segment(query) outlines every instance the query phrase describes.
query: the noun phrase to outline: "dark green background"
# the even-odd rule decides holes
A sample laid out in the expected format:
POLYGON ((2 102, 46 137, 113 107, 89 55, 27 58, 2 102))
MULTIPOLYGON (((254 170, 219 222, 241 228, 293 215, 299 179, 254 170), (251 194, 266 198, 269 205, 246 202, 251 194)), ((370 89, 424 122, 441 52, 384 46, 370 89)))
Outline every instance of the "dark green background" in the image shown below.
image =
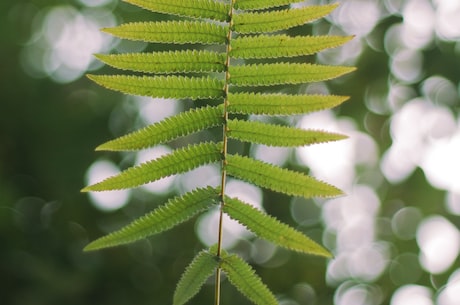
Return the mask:
MULTIPOLYGON (((99 304, 170 304, 175 285, 184 269, 196 252, 203 247, 195 235, 193 221, 151 239, 128 246, 88 254, 81 251, 89 240, 101 235, 106 228, 114 228, 151 209, 153 202, 163 202, 165 198, 142 194, 121 210, 110 213, 99 212, 80 191, 87 168, 101 156, 119 162, 120 155, 93 151, 95 146, 112 137, 108 125, 112 109, 123 101, 121 96, 98 87, 84 77, 68 84, 58 84, 47 78, 31 78, 20 65, 20 53, 30 35, 33 14, 13 14, 13 8, 25 3, 32 4, 38 10, 60 4, 66 4, 83 7, 75 1, 53 1, 49 0, 19 1, 0 1, 0 263, 0 304, 10 305, 99 304)), ((390 114, 376 114, 365 107, 364 96, 369 84, 381 83, 383 95, 387 86, 390 59, 387 53, 366 47, 356 63, 358 70, 341 82, 331 84, 332 92, 352 96, 351 100, 335 111, 338 115, 352 117, 360 129, 370 134, 377 142, 381 155, 391 144, 388 125, 390 114)), ((335 288, 325 284, 325 259, 291 254, 287 263, 275 268, 255 267, 268 286, 282 299, 296 300, 298 304, 333 304, 335 288), (297 291, 299 282, 308 283, 317 293, 313 302, 297 291)), ((418 168, 411 177, 396 186, 384 181, 376 191, 381 200, 380 217, 385 220, 393 214, 398 201, 417 206, 424 215, 441 214, 460 228, 460 218, 447 213, 444 207, 445 192, 432 188, 418 168)), ((460 79, 460 53, 454 51, 454 42, 438 42, 422 52, 425 56, 424 68, 427 76, 435 74, 443 75, 457 85, 460 79)), ((288 208, 275 203, 288 197, 266 192, 264 204, 268 212, 289 223, 294 224, 288 208)), ((382 292, 381 304, 389 304, 392 293, 398 287, 385 272, 373 283, 349 279, 356 284, 380 287, 382 292)), ((460 264, 459 257, 450 269, 441 275, 431 276, 425 272, 413 283, 436 289, 446 283, 447 278, 460 264)), ((392 255, 401 252, 409 252, 417 255, 419 251, 415 240, 400 240, 390 234, 377 236, 392 245, 392 255)), ((401 21, 401 17, 391 16, 380 21, 371 35, 375 41, 381 41, 386 30, 394 23, 401 21)), ((222 304, 244 304, 248 303, 225 281, 222 304)), ((208 284, 190 304, 211 304, 213 297, 213 286, 208 284)), ((117 9, 115 13, 128 19, 135 19, 137 11, 117 9)), ((319 227, 303 228, 317 239, 320 235, 319 227)), ((451 105, 451 110, 457 115, 459 105, 457 96, 455 105, 451 105)), ((410 85, 417 93, 420 89, 420 81, 410 85)), ((130 121, 119 123, 130 126, 130 121)))

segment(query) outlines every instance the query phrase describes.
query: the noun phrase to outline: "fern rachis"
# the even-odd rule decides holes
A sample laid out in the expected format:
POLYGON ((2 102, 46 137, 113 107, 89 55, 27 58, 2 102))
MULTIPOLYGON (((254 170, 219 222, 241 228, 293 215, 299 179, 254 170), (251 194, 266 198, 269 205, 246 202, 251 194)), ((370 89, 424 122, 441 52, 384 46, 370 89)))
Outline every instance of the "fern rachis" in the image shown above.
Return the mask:
POLYGON ((345 101, 346 97, 336 96, 254 92, 254 87, 297 84, 327 80, 351 72, 354 68, 287 62, 284 58, 297 58, 346 43, 351 37, 329 36, 290 36, 280 32, 325 16, 334 9, 336 5, 313 6, 288 9, 282 8, 297 1, 276 0, 124 0, 130 3, 157 13, 175 15, 178 20, 129 23, 103 30, 119 38, 159 43, 170 46, 171 50, 148 53, 97 55, 100 60, 115 68, 140 73, 144 75, 89 75, 90 79, 107 88, 129 94, 193 100, 204 99, 210 101, 212 105, 191 109, 99 146, 97 150, 134 151, 164 143, 219 125, 222 129, 221 141, 196 143, 177 149, 165 156, 128 169, 120 174, 87 187, 82 191, 103 191, 136 187, 171 175, 183 173, 208 163, 221 163, 220 186, 201 188, 171 199, 167 203, 121 229, 90 243, 84 250, 95 250, 130 243, 164 231, 185 221, 198 214, 217 206, 220 214, 217 245, 198 253, 179 280, 172 304, 182 305, 194 296, 211 274, 215 273, 215 305, 220 304, 220 280, 222 271, 226 273, 231 283, 250 300, 256 304, 278 304, 275 297, 247 263, 237 256, 222 249, 223 215, 227 214, 258 236, 280 246, 303 253, 329 257, 330 253, 305 235, 237 198, 227 197, 226 182, 228 177, 243 180, 263 188, 289 195, 307 197, 328 197, 343 194, 340 190, 305 174, 275 166, 249 157, 229 153, 229 139, 273 146, 295 147, 344 139, 344 135, 315 130, 306 130, 241 119, 241 115, 263 114, 269 116, 303 114, 336 106, 345 101), (221 51, 201 49, 210 45, 220 46, 221 51), (178 44, 183 46, 180 51, 173 48, 178 44), (246 60, 257 60, 257 63, 245 63, 246 60))

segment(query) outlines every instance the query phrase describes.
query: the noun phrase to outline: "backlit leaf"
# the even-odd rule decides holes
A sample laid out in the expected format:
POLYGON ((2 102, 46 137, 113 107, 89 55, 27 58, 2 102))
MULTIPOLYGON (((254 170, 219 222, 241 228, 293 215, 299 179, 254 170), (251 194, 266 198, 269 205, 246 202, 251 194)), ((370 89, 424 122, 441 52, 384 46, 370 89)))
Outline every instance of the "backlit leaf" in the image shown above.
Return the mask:
POLYGON ((182 196, 171 199, 164 205, 157 208, 151 212, 127 225, 119 230, 113 232, 94 241, 87 245, 83 250, 90 251, 132 243, 138 240, 160 233, 186 221, 198 213, 207 209, 214 205, 218 198, 218 190, 209 187, 202 189, 198 189, 191 192, 187 193, 182 196))

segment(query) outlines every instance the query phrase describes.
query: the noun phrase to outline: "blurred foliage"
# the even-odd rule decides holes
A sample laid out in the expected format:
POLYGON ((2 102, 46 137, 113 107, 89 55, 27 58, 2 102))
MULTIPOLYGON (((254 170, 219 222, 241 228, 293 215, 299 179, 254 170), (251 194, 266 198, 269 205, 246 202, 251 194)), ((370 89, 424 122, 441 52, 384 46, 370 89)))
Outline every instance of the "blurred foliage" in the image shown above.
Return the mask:
MULTIPOLYGON (((30 77, 21 63, 21 54, 37 24, 34 18, 44 9, 65 4, 83 8, 81 2, 44 0, 22 1, 0 1, 0 230, 0 304, 16 305, 91 304, 169 304, 171 295, 183 269, 203 246, 196 236, 192 221, 164 234, 142 242, 97 253, 84 254, 81 249, 90 240, 148 211, 165 198, 142 192, 133 195, 129 205, 110 214, 97 210, 80 190, 85 184, 84 178, 87 168, 101 156, 119 163, 125 156, 92 152, 99 142, 113 137, 113 114, 124 98, 98 87, 83 77, 70 83, 60 84, 47 77, 30 77)), ((402 182, 393 184, 385 180, 381 174, 367 175, 358 168, 358 182, 364 183, 367 178, 381 180, 376 190, 381 202, 377 219, 377 238, 390 244, 390 257, 407 267, 397 281, 391 277, 391 263, 378 278, 369 283, 360 279, 349 279, 347 283, 371 292, 378 287, 378 297, 364 304, 389 304, 393 293, 400 285, 413 284, 429 287, 437 294, 450 276, 460 265, 458 253, 452 266, 440 274, 433 275, 422 269, 417 260, 420 251, 414 238, 402 239, 395 236, 391 229, 391 218, 403 207, 417 207, 424 217, 434 214, 441 215, 460 228, 460 216, 447 213, 444 205, 446 192, 432 187, 420 168, 402 182)), ((353 118, 359 129, 369 133, 378 144, 380 157, 392 143, 389 127, 391 113, 371 111, 364 103, 368 88, 376 84, 381 87, 383 101, 388 90, 391 58, 382 48, 385 31, 402 20, 400 16, 390 16, 380 21, 369 35, 368 43, 355 63, 359 70, 340 82, 329 83, 332 93, 351 95, 352 99, 338 109, 335 114, 353 118)), ((337 291, 334 285, 326 284, 325 277, 327 262, 323 258, 308 257, 277 250, 270 264, 253 265, 269 287, 283 300, 290 300, 296 304, 347 305, 352 303, 333 301, 337 291)), ((458 87, 460 79, 460 60, 459 43, 439 40, 422 50, 424 56, 424 77, 408 84, 416 96, 421 95, 422 78, 435 74, 444 76, 458 87)), ((279 203, 288 199, 282 195, 264 192, 264 205, 267 211, 283 221, 295 225, 288 206, 279 203)), ((246 304, 246 300, 228 285, 224 285, 222 304, 246 304)), ((138 19, 139 11, 120 3, 116 12, 118 19, 138 19)), ((322 228, 317 224, 299 227, 317 241, 322 238, 322 228)), ((212 300, 213 290, 210 284, 191 303, 204 304, 212 300)), ((249 256, 251 244, 242 240, 234 250, 249 256)), ((131 130, 129 113, 125 113, 126 122, 116 122, 118 129, 131 130)), ((458 92, 455 103, 448 107, 458 119, 459 101, 458 92)), ((293 161, 292 167, 302 166, 293 161)))

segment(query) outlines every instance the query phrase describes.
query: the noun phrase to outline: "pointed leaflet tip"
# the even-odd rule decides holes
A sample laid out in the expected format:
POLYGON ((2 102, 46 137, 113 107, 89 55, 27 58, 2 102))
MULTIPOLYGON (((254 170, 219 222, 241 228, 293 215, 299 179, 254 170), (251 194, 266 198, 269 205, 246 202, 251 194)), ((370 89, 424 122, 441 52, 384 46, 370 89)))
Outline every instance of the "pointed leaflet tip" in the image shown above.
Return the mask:
POLYGON ((217 143, 209 142, 205 142, 198 144, 189 146, 175 150, 171 153, 158 158, 128 169, 114 176, 109 177, 98 183, 88 186, 82 190, 83 192, 92 191, 104 191, 125 189, 137 187, 147 183, 155 181, 168 176, 185 172, 206 164, 213 163, 221 160, 222 142, 217 143))

